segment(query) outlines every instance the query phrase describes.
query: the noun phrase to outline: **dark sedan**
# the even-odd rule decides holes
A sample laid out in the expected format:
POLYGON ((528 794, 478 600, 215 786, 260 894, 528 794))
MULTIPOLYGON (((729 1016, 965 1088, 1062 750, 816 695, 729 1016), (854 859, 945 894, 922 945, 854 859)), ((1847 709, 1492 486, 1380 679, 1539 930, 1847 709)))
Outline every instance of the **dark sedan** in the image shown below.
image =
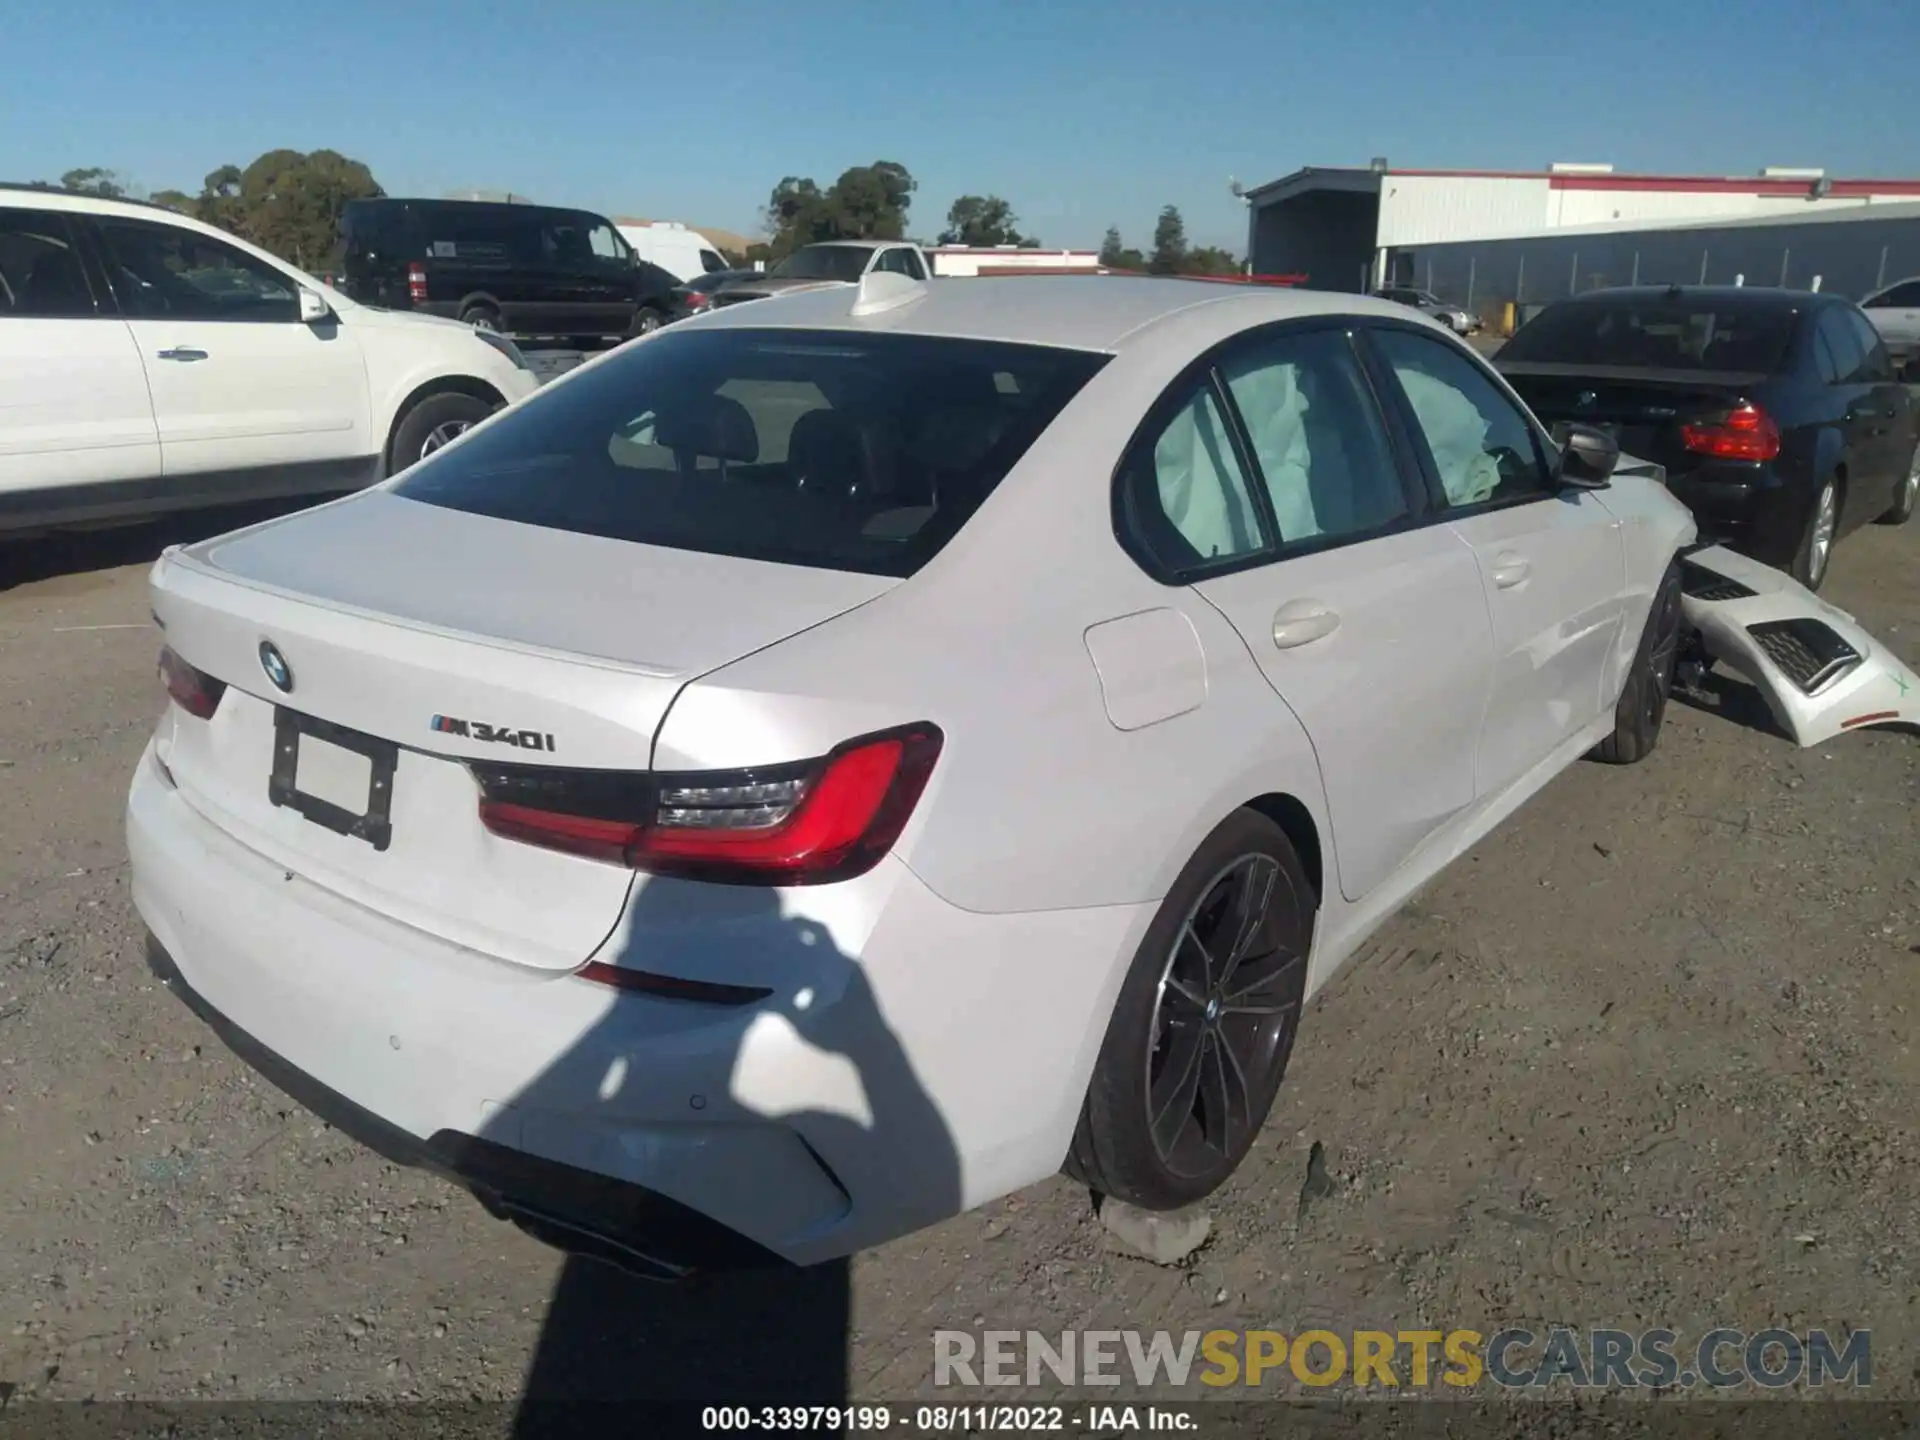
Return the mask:
POLYGON ((675 287, 672 293, 673 309, 670 319, 678 320, 702 313, 711 307, 713 294, 727 284, 762 278, 762 272, 749 269, 725 269, 706 273, 675 287))
POLYGON ((1640 287, 1597 291, 1554 303, 1518 331, 1494 359, 1497 367, 1544 421, 1593 423, 1614 432, 1624 451, 1665 465, 1673 493, 1691 507, 1703 534, 1788 572, 1814 590, 1824 581, 1835 541, 1866 522, 1901 523, 1912 514, 1920 484, 1915 406, 1909 390, 1899 383, 1879 335, 1854 302, 1831 294, 1752 287, 1640 287))

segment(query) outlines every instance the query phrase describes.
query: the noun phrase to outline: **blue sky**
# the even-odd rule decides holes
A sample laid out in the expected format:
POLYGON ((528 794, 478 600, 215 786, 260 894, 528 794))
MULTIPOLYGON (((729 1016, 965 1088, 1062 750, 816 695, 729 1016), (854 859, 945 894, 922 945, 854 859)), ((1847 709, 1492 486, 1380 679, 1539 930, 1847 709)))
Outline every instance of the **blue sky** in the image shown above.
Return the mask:
POLYGON ((0 179, 52 178, 72 166, 107 165, 144 187, 196 189, 206 171, 279 147, 336 149, 367 162, 388 193, 436 195, 459 186, 505 187, 543 201, 752 231, 770 189, 788 173, 830 182, 845 167, 883 158, 903 162, 919 181, 910 228, 930 239, 956 194, 998 192, 1048 245, 1093 246, 1110 222, 1144 245, 1161 204, 1180 205, 1192 241, 1244 249, 1245 221, 1228 176, 1256 185, 1306 164, 1364 164, 1374 154, 1413 168, 1538 168, 1554 160, 1609 161, 1622 168, 1746 175, 1765 164, 1822 165, 1833 175, 1914 176, 1912 57, 1920 51, 1920 7, 1911 0, 1841 0, 1818 7, 1785 0, 1625 0, 1576 7, 1533 0, 1393 0, 1306 6, 1239 0, 1184 7, 1075 0, 833 0, 491 4, 404 0, 170 0, 12 7, 0 113, 0 179))

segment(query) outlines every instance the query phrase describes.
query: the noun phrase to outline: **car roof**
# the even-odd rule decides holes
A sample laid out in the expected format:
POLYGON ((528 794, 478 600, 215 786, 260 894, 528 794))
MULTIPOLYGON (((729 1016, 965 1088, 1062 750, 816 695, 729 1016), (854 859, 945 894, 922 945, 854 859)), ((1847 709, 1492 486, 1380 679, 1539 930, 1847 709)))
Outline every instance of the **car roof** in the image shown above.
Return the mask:
POLYGON ((1722 309, 1802 308, 1814 304, 1834 303, 1844 297, 1812 291, 1766 286, 1704 285, 1642 285, 1598 289, 1567 298, 1573 303, 1685 303, 1711 306, 1722 309))
POLYGON ((1405 321, 1408 311, 1394 302, 1353 294, 1175 278, 1089 275, 1083 276, 955 277, 926 281, 923 294, 896 308, 862 316, 852 314, 859 288, 849 284, 796 292, 716 311, 687 324, 700 327, 876 330, 1112 352, 1159 323, 1206 308, 1217 323, 1207 328, 1224 334, 1254 325, 1321 315, 1370 315, 1405 321))

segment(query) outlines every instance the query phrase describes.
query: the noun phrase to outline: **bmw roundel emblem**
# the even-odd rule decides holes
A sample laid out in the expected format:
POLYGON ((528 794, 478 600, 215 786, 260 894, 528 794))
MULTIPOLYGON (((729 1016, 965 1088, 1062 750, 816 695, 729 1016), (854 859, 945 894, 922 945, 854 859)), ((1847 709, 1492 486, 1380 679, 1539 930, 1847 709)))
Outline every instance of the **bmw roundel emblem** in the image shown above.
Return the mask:
POLYGON ((271 641, 262 641, 259 647, 259 658, 263 671, 274 686, 284 694, 292 691, 294 684, 293 674, 285 658, 271 641))

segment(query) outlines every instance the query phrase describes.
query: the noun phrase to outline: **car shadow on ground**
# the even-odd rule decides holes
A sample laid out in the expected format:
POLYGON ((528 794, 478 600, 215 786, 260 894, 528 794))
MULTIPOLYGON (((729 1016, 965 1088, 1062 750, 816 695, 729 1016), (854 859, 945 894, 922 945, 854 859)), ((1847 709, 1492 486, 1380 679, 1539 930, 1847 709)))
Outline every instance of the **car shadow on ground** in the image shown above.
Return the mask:
POLYGON ((190 544, 298 511, 337 497, 330 493, 184 511, 140 523, 95 529, 51 532, 20 540, 0 534, 0 592, 26 584, 152 562, 171 544, 190 544))
MULTIPOLYGON (((929 1224, 960 1209, 961 1171, 951 1134, 878 1005, 862 964, 841 952, 826 929, 810 919, 782 914, 778 892, 767 888, 699 886, 653 880, 640 891, 621 964, 674 970, 681 978, 727 979, 730 956, 750 949, 755 975, 793 977, 764 1001, 736 1008, 640 997, 617 1000, 613 1012, 517 1096, 492 1137, 527 1144, 542 1112, 569 1116, 567 1148, 595 1144, 630 1153, 667 1129, 649 1117, 645 1133, 611 1121, 591 1142, 577 1137, 620 1093, 628 1072, 662 1085, 648 1052, 685 1043, 696 1030, 732 1052, 728 1093, 704 1097, 701 1125, 789 1129, 832 1175, 827 1224, 848 1193, 929 1224), (863 1099, 838 1109, 781 1109, 768 1095, 767 1051, 748 1052, 788 1027, 818 1060, 850 1068, 863 1099), (614 1022, 624 1004, 650 1008, 652 1035, 629 1019, 614 1022)), ((851 1266, 841 1259, 806 1268, 718 1269, 671 1283, 636 1278, 597 1259, 569 1256, 563 1263, 524 1383, 514 1431, 517 1440, 575 1432, 576 1406, 644 1402, 829 1405, 850 1399, 851 1266)), ((754 1173, 747 1182, 800 1190, 799 1175, 754 1173)), ((659 1113, 641 1092, 638 1113, 659 1113)))
POLYGON ((1672 700, 1691 708, 1767 736, 1791 742, 1792 738, 1777 722, 1758 688, 1749 682, 1720 668, 1708 673, 1696 686, 1686 687, 1676 684, 1672 692, 1672 700))

